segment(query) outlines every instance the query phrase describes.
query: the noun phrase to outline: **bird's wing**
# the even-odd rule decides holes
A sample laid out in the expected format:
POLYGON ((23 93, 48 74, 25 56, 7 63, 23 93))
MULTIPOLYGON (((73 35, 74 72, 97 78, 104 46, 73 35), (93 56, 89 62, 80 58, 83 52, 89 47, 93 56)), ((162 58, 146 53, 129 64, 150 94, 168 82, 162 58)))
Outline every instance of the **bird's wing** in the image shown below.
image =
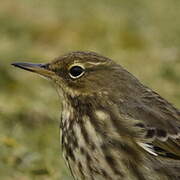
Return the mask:
POLYGON ((162 136, 164 137, 158 135, 159 131, 158 133, 159 130, 155 128, 146 128, 146 134, 141 140, 137 140, 137 144, 143 148, 145 150, 151 154, 155 156, 162 156, 168 158, 177 159, 175 160, 180 160, 180 136, 175 136, 168 134, 166 136, 162 136))
POLYGON ((140 101, 133 107, 134 111, 130 111, 135 113, 130 114, 136 118, 141 119, 140 123, 136 124, 137 125, 144 129, 145 132, 142 138, 138 143, 143 149, 156 156, 161 156, 180 160, 180 111, 164 99, 158 94, 149 89, 147 89, 147 87, 145 92, 141 94, 140 101))

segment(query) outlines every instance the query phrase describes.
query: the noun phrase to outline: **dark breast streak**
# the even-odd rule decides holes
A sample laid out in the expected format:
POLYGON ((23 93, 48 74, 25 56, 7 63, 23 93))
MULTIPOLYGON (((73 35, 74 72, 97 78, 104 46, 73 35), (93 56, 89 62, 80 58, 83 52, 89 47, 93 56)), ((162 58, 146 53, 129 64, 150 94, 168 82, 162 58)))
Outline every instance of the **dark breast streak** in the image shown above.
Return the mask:
POLYGON ((89 97, 82 99, 68 97, 66 104, 63 109, 61 126, 62 130, 62 147, 65 158, 72 173, 75 179, 81 180, 85 179, 86 180, 104 180, 108 179, 111 180, 136 179, 141 180, 150 179, 152 178, 145 178, 142 171, 146 169, 145 167, 139 168, 139 166, 142 162, 141 158, 133 146, 124 140, 121 136, 121 131, 119 131, 121 125, 117 120, 116 114, 113 113, 110 107, 106 112, 107 104, 99 103, 97 98, 93 98, 93 100, 89 97))

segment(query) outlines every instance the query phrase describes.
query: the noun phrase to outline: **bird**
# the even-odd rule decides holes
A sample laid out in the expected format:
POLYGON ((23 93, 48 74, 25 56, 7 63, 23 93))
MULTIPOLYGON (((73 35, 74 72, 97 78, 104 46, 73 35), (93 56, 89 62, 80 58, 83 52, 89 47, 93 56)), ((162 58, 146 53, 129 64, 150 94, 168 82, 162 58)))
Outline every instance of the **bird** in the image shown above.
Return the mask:
POLYGON ((116 62, 95 52, 74 51, 61 56, 48 63, 41 64, 37 64, 22 62, 16 62, 11 64, 19 68, 39 74, 54 82, 58 92, 62 106, 60 125, 60 138, 62 149, 64 159, 71 172, 72 175, 75 180, 180 180, 180 110, 175 107, 157 93, 140 82, 137 78, 116 62))

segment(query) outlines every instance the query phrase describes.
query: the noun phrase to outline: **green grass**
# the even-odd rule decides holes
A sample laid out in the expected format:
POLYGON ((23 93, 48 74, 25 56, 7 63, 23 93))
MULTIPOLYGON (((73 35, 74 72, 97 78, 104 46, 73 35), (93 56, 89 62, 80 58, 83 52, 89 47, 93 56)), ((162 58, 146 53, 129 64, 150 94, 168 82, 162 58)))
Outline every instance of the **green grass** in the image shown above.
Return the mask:
POLYGON ((59 127, 60 105, 57 94, 50 83, 37 77, 33 74, 16 69, 10 66, 10 63, 16 61, 47 62, 58 56, 70 51, 81 50, 95 51, 113 59, 125 67, 147 85, 158 92, 167 99, 178 107, 180 107, 180 35, 180 1, 178 0, 150 0, 152 1, 142 0, 127 1, 119 0, 108 0, 100 1, 96 0, 88 1, 81 0, 77 1, 55 0, 47 0, 43 1, 37 0, 7 0, 0 3, 0 11, 0 101, 0 178, 4 180, 14 180, 48 179, 54 180, 59 179, 68 180, 72 179, 62 159, 59 142, 59 127))

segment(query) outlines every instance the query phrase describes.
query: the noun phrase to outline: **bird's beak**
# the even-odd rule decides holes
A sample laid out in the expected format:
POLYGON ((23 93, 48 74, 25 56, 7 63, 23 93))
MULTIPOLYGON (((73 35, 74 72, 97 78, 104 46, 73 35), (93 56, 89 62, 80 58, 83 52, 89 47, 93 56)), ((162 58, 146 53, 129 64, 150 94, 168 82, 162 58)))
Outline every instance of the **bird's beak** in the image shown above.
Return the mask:
POLYGON ((47 64, 37 64, 27 63, 19 62, 17 63, 12 63, 13 66, 29 71, 39 74, 46 77, 50 77, 49 78, 53 76, 54 75, 56 74, 51 70, 49 69, 47 64))

